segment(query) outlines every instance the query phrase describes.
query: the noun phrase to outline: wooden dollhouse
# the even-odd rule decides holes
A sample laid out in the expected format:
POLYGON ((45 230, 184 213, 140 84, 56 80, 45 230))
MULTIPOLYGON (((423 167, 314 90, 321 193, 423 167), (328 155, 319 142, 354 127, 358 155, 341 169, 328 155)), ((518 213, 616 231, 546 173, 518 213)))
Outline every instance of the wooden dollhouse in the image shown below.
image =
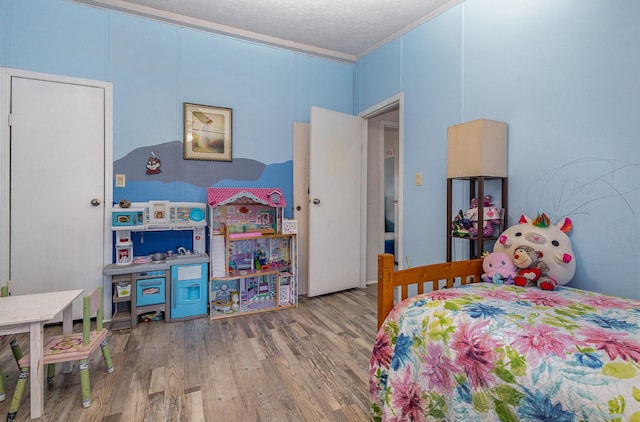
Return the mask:
POLYGON ((265 188, 219 188, 211 187, 208 191, 208 205, 210 209, 210 285, 209 294, 211 319, 272 310, 289 308, 297 306, 296 260, 296 233, 290 231, 291 224, 284 224, 283 213, 286 203, 281 189, 265 188), (283 233, 285 225, 288 229, 283 233))

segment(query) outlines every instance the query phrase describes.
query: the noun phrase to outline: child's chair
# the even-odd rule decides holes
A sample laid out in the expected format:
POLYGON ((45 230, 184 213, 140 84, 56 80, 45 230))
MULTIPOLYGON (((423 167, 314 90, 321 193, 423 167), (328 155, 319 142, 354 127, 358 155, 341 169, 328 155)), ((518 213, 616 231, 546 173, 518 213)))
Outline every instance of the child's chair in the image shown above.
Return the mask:
MULTIPOLYGON (((15 336, 11 335, 0 336, 0 351, 4 349, 5 346, 9 344, 11 347, 14 357, 17 363, 22 357, 22 352, 20 347, 16 340, 15 336)), ((4 375, 0 366, 0 401, 4 401, 6 397, 5 393, 4 380, 4 375)), ((9 291, 8 286, 2 286, 0 289, 0 297, 5 297, 9 296, 9 291)))
MULTIPOLYGON (((56 363, 79 361, 79 366, 81 381, 82 401, 83 407, 88 408, 91 403, 90 381, 88 371, 89 359, 100 345, 107 372, 111 374, 114 370, 110 353, 106 340, 109 331, 103 328, 103 288, 97 288, 83 298, 83 333, 65 334, 52 337, 44 341, 44 349, 43 364, 48 365, 48 382, 52 383, 56 363), (96 325, 95 330, 91 330, 91 316, 96 313, 96 325)), ((19 360, 20 374, 9 410, 7 420, 15 419, 30 370, 30 357, 27 353, 19 360)))

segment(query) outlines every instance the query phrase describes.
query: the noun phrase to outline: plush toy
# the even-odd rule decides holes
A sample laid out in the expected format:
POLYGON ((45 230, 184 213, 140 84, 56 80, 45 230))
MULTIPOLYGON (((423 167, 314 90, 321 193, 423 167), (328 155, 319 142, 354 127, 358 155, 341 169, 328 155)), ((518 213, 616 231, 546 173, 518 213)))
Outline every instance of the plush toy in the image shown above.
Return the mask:
POLYGON ((516 275, 517 268, 510 257, 503 253, 497 252, 493 252, 485 256, 483 262, 483 268, 484 272, 481 276, 482 280, 487 282, 491 282, 494 284, 513 284, 513 279, 516 275))
POLYGON ((451 231, 452 235, 463 237, 469 237, 469 229, 471 225, 470 221, 466 218, 462 210, 460 210, 458 214, 454 218, 451 224, 451 231))
POLYGON ((514 284, 518 286, 525 287, 546 285, 549 278, 547 275, 549 268, 544 262, 539 259, 544 255, 542 253, 535 250, 532 247, 524 245, 519 247, 514 250, 513 258, 513 262, 517 269, 517 274, 514 278, 514 284))
POLYGON ((523 214, 520 218, 519 223, 506 229, 494 244, 493 252, 502 252, 513 257, 516 249, 527 245, 537 252, 537 258, 548 267, 543 279, 542 274, 536 283, 539 287, 546 290, 553 290, 556 286, 568 284, 575 274, 576 265, 570 239, 567 235, 572 229, 572 221, 568 218, 564 218, 554 225, 550 224, 549 218, 543 213, 532 220, 523 214))
POLYGON ((493 236, 493 227, 500 224, 499 216, 500 212, 494 205, 492 201, 492 197, 490 195, 486 195, 483 199, 483 210, 484 218, 482 219, 482 223, 479 222, 478 209, 478 200, 475 198, 472 199, 470 205, 470 209, 465 212, 465 218, 471 222, 471 226, 468 233, 472 236, 476 236, 481 224, 482 227, 483 236, 488 237, 493 236))

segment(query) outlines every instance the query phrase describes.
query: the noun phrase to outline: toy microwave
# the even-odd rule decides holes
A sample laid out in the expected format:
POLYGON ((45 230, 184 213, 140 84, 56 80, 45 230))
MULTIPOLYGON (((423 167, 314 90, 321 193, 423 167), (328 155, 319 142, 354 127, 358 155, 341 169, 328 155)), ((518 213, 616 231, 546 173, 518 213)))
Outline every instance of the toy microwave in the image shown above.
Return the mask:
POLYGON ((144 226, 144 209, 135 209, 131 208, 125 209, 120 209, 114 208, 112 211, 112 227, 123 227, 144 226))

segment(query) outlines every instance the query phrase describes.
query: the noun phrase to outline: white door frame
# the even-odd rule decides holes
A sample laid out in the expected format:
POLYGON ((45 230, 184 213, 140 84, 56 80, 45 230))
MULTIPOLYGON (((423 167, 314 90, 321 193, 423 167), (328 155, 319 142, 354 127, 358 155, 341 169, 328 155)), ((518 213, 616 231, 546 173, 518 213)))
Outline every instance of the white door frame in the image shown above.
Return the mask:
MULTIPOLYGON (((366 120, 396 106, 399 106, 399 122, 398 159, 399 171, 398 190, 397 194, 398 198, 398 212, 396 224, 396 230, 397 236, 395 241, 397 245, 397 253, 398 269, 403 269, 403 240, 403 173, 404 149, 403 135, 404 121, 404 98, 403 91, 366 109, 357 115, 365 119, 363 142, 363 151, 367 151, 368 145, 368 127, 366 120)), ((362 213, 361 224, 364 224, 362 240, 363 244, 361 249, 366 257, 367 244, 366 246, 366 196, 365 194, 361 205, 362 213)), ((367 165, 366 154, 363 154, 363 183, 365 183, 363 189, 366 194, 367 170, 367 165)), ((363 277, 366 278, 366 258, 361 259, 361 266, 363 277)))
POLYGON ((298 248, 297 259, 298 265, 297 264, 298 291, 300 295, 308 295, 308 259, 309 237, 309 188, 310 130, 310 123, 293 122, 293 128, 292 132, 293 142, 293 192, 292 211, 293 219, 297 221, 297 242, 298 248))
MULTIPOLYGON (((104 206, 103 225, 104 229, 103 264, 111 263, 112 257, 112 235, 110 223, 111 204, 113 200, 113 104, 113 92, 112 83, 101 81, 56 75, 10 68, 0 67, 0 118, 4 122, 0 128, 0 279, 4 282, 9 280, 10 270, 10 147, 10 134, 9 119, 11 103, 11 77, 17 77, 100 88, 104 90, 105 135, 104 146, 104 206)), ((105 297, 110 304, 110 289, 105 289, 105 297)), ((106 276, 103 280, 105 286, 110 286, 110 282, 106 276)), ((105 318, 111 314, 110 307, 107 307, 108 313, 105 318)))

